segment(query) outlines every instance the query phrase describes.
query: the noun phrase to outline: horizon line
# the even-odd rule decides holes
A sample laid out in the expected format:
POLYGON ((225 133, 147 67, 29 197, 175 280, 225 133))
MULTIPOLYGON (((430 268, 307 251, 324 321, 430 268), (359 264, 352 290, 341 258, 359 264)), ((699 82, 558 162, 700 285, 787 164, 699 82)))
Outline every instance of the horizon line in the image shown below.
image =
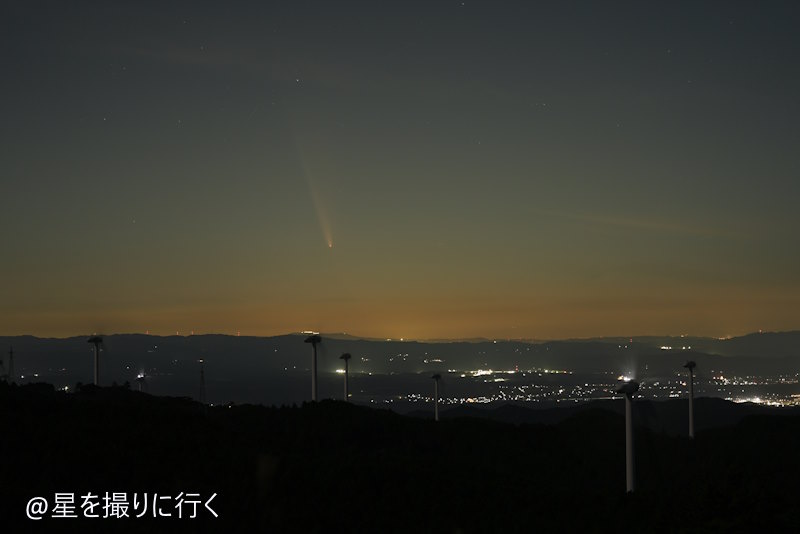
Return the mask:
MULTIPOLYGON (((760 334, 784 334, 800 332, 800 328, 788 330, 758 330, 736 335, 719 336, 688 334, 648 334, 626 335, 606 335, 579 337, 551 338, 521 337, 494 337, 476 336, 456 338, 389 338, 370 336, 353 335, 346 332, 336 332, 318 333, 322 337, 334 338, 338 336, 345 336, 354 340, 374 342, 404 342, 427 343, 482 342, 516 342, 541 343, 571 341, 587 341, 601 339, 627 339, 632 340, 638 338, 700 338, 720 341, 760 334)), ((241 337, 252 338, 268 338, 305 335, 308 331, 296 331, 270 335, 247 335, 216 332, 210 332, 182 334, 178 331, 174 334, 160 334, 147 332, 119 332, 106 334, 98 332, 84 333, 66 336, 42 336, 34 334, 1 334, 0 338, 13 338, 30 337, 38 339, 52 339, 65 340, 96 335, 107 336, 149 336, 161 338, 179 337, 184 338, 207 336, 241 337)))

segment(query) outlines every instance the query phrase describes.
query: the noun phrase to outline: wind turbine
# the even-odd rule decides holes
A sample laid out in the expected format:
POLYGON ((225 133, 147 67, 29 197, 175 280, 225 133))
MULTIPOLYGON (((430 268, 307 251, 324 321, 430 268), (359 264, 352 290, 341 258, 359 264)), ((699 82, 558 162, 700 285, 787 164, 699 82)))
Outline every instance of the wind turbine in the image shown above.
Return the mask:
POLYGON ((348 381, 349 367, 348 363, 352 356, 348 353, 343 353, 340 359, 344 360, 345 365, 344 380, 344 399, 347 403, 349 400, 348 381))
POLYGON ((321 343, 321 338, 317 333, 306 338, 304 342, 312 344, 312 381, 311 385, 312 393, 312 401, 317 401, 317 344, 321 343))
POLYGON ((626 478, 627 492, 630 493, 634 491, 635 487, 634 460, 632 413, 632 396, 639 388, 639 383, 634 380, 629 380, 624 382, 615 392, 625 394, 626 441, 626 478))
POLYGON ((14 374, 14 360, 13 358, 14 354, 13 347, 10 347, 9 353, 8 374, 8 384, 13 383, 15 377, 14 374))
POLYGON ((693 398, 693 386, 694 374, 693 374, 696 364, 694 361, 688 361, 683 367, 688 369, 689 373, 689 438, 694 440, 694 421, 693 398))
POLYGON ((94 385, 99 387, 99 368, 100 370, 99 357, 100 347, 103 343, 103 338, 95 335, 89 338, 87 342, 94 345, 94 385))
POLYGON ((197 360, 200 365, 200 399, 201 404, 206 405, 206 394, 204 370, 204 359, 197 360))
POLYGON ((441 374, 435 374, 431 377, 434 381, 434 402, 435 400, 434 409, 434 413, 435 421, 439 421, 439 385, 441 378, 441 374))
POLYGON ((140 371, 137 375, 136 379, 137 381, 138 387, 138 391, 142 393, 145 383, 146 375, 144 371, 140 371))

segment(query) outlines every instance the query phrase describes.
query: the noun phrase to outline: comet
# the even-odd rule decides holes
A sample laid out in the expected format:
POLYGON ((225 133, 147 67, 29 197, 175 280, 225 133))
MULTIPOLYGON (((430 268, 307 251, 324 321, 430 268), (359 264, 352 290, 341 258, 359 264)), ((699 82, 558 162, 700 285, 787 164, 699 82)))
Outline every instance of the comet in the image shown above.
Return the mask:
POLYGON ((307 178, 314 207, 320 227, 323 238, 329 248, 333 248, 333 240, 330 222, 325 208, 318 191, 310 177, 307 178))
POLYGON ((323 238, 329 249, 333 249, 333 239, 331 226, 327 211, 321 197, 320 192, 312 177, 312 173, 296 135, 290 124, 291 137, 294 141, 294 148, 297 161, 301 175, 304 177, 309 189, 311 198, 323 238))

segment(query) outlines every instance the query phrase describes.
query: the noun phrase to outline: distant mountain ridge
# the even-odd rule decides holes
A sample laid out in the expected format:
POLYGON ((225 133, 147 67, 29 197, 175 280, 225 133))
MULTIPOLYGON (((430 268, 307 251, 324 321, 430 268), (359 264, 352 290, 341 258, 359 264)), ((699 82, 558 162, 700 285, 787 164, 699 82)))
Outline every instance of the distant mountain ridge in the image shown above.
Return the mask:
MULTIPOLYGON (((612 381, 617 375, 630 374, 641 380, 674 377, 688 359, 697 361, 698 375, 708 378, 713 374, 773 376, 777 374, 794 375, 800 371, 800 331, 756 334, 728 339, 673 337, 605 338, 598 340, 571 340, 536 343, 497 340, 473 342, 461 341, 439 342, 367 340, 344 334, 335 337, 324 333, 318 348, 323 396, 337 396, 341 390, 335 371, 343 367, 339 356, 345 352, 353 354, 349 369, 353 375, 406 375, 410 377, 434 373, 461 374, 477 370, 557 370, 578 373, 611 373, 612 381)), ((308 392, 306 381, 310 365, 310 346, 302 342, 307 334, 295 333, 280 336, 264 337, 211 334, 184 336, 161 336, 142 334, 116 334, 104 336, 104 350, 101 354, 101 384, 135 382, 137 373, 144 371, 148 375, 147 383, 153 393, 198 397, 200 360, 204 361, 205 379, 211 388, 220 388, 220 398, 244 402, 287 403, 303 401, 308 392)), ((39 338, 32 336, 0 337, 0 348, 14 345, 16 374, 62 387, 92 382, 92 352, 86 336, 66 338, 39 338)), ((1 350, 0 356, 7 365, 7 350, 1 350)))
MULTIPOLYGON (((672 366, 681 360, 696 358, 717 366, 723 363, 737 367, 753 365, 774 368, 786 364, 792 369, 800 359, 800 331, 749 334, 729 339, 694 337, 647 336, 628 338, 598 338, 548 341, 535 343, 511 340, 429 341, 370 339, 344 334, 321 334, 323 341, 320 345, 322 370, 332 371, 339 367, 338 356, 343 352, 351 352, 357 357, 353 364, 357 369, 359 360, 371 362, 375 372, 419 372, 431 368, 432 363, 441 363, 438 369, 508 369, 544 368, 593 371, 641 364, 660 368, 662 363, 672 366)), ((159 336, 135 333, 104 335, 105 347, 109 357, 117 356, 107 364, 152 365, 161 361, 153 355, 168 354, 177 360, 210 358, 210 362, 224 355, 230 364, 251 365, 269 364, 274 367, 304 365, 309 347, 301 342, 306 334, 296 333, 268 337, 213 334, 159 336)), ((86 335, 66 338, 46 338, 25 335, 0 337, 0 347, 14 347, 19 372, 32 361, 52 367, 64 358, 83 357, 90 351, 86 335)), ((5 361, 7 350, 0 352, 5 361)))

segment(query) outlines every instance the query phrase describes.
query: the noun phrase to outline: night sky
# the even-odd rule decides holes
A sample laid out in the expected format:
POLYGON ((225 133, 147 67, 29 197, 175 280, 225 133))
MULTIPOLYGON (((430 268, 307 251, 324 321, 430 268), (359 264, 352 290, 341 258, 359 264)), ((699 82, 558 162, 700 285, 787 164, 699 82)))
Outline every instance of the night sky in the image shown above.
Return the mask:
POLYGON ((800 328, 800 150, 800 5, 796 2, 536 2, 462 1, 348 2, 108 2, 4 2, 0 18, 2 49, 0 169, 0 334, 71 335, 94 332, 215 333, 270 335, 307 329, 391 338, 544 338, 655 334, 727 335, 800 328))

